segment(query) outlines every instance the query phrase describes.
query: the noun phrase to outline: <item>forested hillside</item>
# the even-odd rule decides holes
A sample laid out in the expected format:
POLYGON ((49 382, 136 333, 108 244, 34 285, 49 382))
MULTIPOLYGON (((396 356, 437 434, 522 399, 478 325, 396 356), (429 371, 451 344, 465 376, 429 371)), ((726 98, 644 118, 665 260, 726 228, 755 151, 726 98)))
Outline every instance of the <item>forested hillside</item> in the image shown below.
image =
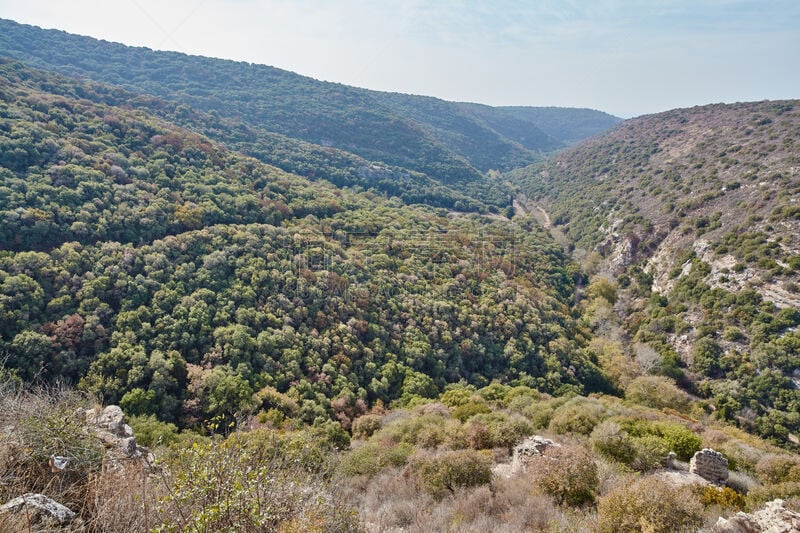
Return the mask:
POLYGON ((153 414, 188 426, 210 417, 269 407, 285 408, 305 422, 321 422, 356 405, 434 397, 447 383, 463 380, 480 386, 496 378, 553 392, 611 390, 586 348, 586 336, 571 305, 577 270, 544 230, 528 220, 513 222, 407 206, 369 194, 349 192, 280 171, 139 110, 102 103, 110 98, 95 85, 73 85, 82 98, 42 91, 44 75, 10 62, 4 64, 1 113, 2 183, 0 190, 0 328, 5 364, 24 378, 66 379, 121 405, 131 414, 153 414))
MULTIPOLYGON (((130 47, 54 31, 49 31, 4 20, 0 22, 0 53, 41 67, 120 86, 137 93, 149 94, 207 112, 217 119, 232 119, 247 132, 247 140, 233 149, 244 149, 261 160, 287 170, 313 172, 312 165, 298 165, 297 157, 286 153, 316 151, 319 156, 322 147, 340 149, 380 165, 380 169, 360 171, 362 180, 376 179, 375 187, 391 186, 392 177, 386 178, 386 166, 406 169, 405 174, 422 173, 435 182, 464 191, 488 204, 505 208, 510 198, 483 174, 490 169, 509 170, 539 159, 541 154, 608 128, 619 120, 603 113, 586 110, 564 110, 557 121, 547 114, 560 114, 552 109, 541 111, 541 119, 534 108, 490 108, 457 104, 431 98, 394 95, 322 82, 270 67, 130 47), (308 141, 318 148, 312 149, 289 139, 308 141), (550 133, 544 133, 537 124, 541 121, 550 133)), ((233 139, 230 126, 205 128, 201 132, 224 143, 233 139)), ((194 126, 183 113, 171 118, 182 126, 194 126)), ((411 196, 425 200, 418 186, 411 196)), ((394 169, 392 173, 409 182, 409 177, 394 169)), ((300 157, 314 163, 326 157, 300 157)), ((397 194, 397 186, 386 191, 397 194)))
POLYGON ((627 121, 610 132, 557 155, 545 163, 515 172, 517 182, 531 201, 547 211, 558 230, 564 232, 588 270, 614 277, 624 295, 614 308, 630 341, 627 353, 650 359, 648 364, 682 380, 684 385, 709 401, 718 416, 784 442, 795 441, 800 427, 800 394, 797 387, 800 346, 796 325, 800 324, 800 181, 799 166, 800 101, 778 101, 684 108, 627 121))
POLYGON ((760 511, 789 526, 800 516, 800 393, 800 155, 800 101, 766 102, 682 109, 626 121, 605 134, 584 140, 619 120, 587 109, 493 107, 406 95, 381 93, 316 81, 274 68, 128 47, 0 20, 0 57, 0 87, 0 504, 0 530, 34 531, 31 502, 55 498, 72 514, 60 531, 409 531, 723 532, 716 519, 755 520, 760 511))

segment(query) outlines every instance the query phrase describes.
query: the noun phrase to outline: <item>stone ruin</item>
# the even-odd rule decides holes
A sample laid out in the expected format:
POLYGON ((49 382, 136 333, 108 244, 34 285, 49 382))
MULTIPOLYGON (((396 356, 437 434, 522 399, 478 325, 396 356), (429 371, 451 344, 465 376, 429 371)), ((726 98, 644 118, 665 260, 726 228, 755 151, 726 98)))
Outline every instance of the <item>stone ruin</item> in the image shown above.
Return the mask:
POLYGON ((709 448, 704 448, 694 454, 689 465, 689 472, 700 476, 704 479, 714 484, 721 485, 727 481, 728 477, 728 461, 721 453, 709 448))
POLYGON ((561 445, 538 435, 534 435, 525 439, 513 449, 512 471, 524 470, 531 458, 543 455, 546 449, 550 447, 560 447, 561 445))

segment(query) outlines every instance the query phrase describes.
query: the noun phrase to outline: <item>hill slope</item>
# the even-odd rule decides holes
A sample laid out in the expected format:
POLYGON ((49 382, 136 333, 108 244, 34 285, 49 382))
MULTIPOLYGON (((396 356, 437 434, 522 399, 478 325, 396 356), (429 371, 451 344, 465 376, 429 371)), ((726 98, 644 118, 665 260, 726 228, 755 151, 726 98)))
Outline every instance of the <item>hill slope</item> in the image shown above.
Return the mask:
POLYGON ((102 102, 111 89, 73 83, 81 98, 45 91, 47 75, 5 62, 0 89, 0 346, 7 365, 26 378, 67 379, 122 405, 131 413, 150 413, 189 425, 210 417, 264 407, 285 397, 298 406, 295 415, 310 423, 332 416, 331 400, 377 402, 433 397, 446 383, 463 379, 482 386, 492 379, 523 383, 554 392, 600 390, 609 386, 582 348, 587 340, 572 308, 575 267, 542 229, 533 224, 448 213, 343 190, 283 172, 137 109, 102 102))
MULTIPOLYGON (((598 112, 565 110, 564 120, 575 125, 563 140, 544 133, 530 117, 516 119, 508 108, 496 111, 486 107, 478 117, 469 107, 430 98, 393 95, 322 82, 270 67, 130 47, 1 20, 0 25, 0 53, 33 65, 121 86, 136 92, 151 94, 239 121, 252 128, 347 151, 372 161, 401 167, 426 174, 440 183, 475 190, 475 196, 485 198, 489 186, 482 173, 490 169, 508 170, 535 161, 541 152, 554 149, 574 140, 576 130, 586 135, 600 131, 617 119, 598 112), (512 130, 515 138, 505 137, 512 130)), ((279 159, 260 152, 267 162, 274 163, 279 159)), ((508 198, 491 198, 501 206, 508 198)), ((564 133, 557 128, 550 130, 558 134, 564 133)))
POLYGON ((616 306, 617 315, 631 341, 629 352, 643 354, 645 345, 658 351, 655 369, 678 377, 698 394, 709 398, 719 415, 782 441, 800 429, 800 395, 797 388, 800 311, 800 154, 800 101, 782 101, 696 107, 633 119, 605 134, 561 153, 545 163, 514 173, 522 191, 550 214, 555 225, 575 243, 588 268, 616 277, 624 294, 616 306))

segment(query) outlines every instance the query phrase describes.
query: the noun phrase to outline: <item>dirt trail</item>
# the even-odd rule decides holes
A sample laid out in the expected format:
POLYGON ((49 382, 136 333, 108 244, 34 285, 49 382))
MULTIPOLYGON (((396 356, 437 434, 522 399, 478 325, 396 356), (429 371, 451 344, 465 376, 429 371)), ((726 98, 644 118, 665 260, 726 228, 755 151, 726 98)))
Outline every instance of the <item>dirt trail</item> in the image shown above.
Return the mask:
POLYGON ((549 215, 541 206, 531 201, 523 195, 520 195, 513 200, 513 206, 517 215, 522 216, 532 216, 538 223, 549 231, 556 242, 565 250, 569 250, 569 242, 565 235, 558 228, 553 225, 549 215))

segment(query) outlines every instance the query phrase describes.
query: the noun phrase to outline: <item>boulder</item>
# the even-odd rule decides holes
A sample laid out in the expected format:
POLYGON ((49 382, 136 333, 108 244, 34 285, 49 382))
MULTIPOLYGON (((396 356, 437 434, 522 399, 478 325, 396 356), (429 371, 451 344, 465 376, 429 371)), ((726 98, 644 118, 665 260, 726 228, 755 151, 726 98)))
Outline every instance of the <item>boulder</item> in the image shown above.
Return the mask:
POLYGON ((146 448, 139 446, 136 441, 132 428, 125 421, 125 415, 121 408, 115 405, 110 405, 101 410, 95 409, 89 409, 85 411, 86 420, 91 429, 107 449, 106 466, 118 469, 126 459, 145 459, 148 464, 152 463, 153 458, 146 448))
POLYGON ((727 519, 720 517, 712 530, 713 533, 800 533, 800 514, 784 508, 784 500, 776 499, 766 504, 765 508, 750 514, 740 512, 727 519))
POLYGON ((689 472, 696 474, 708 481, 712 483, 720 485, 725 483, 728 478, 728 461, 721 453, 709 448, 706 448, 695 453, 690 461, 689 468, 689 472))
POLYGON ((543 455, 546 449, 550 447, 560 447, 560 445, 549 439, 536 435, 527 438, 514 448, 512 462, 512 471, 516 472, 524 469, 524 468, 532 457, 543 455))
POLYGON ((78 532, 83 530, 81 521, 73 511, 45 495, 36 493, 28 493, 11 500, 0 507, 0 526, 5 531, 45 532, 62 531, 78 532))

